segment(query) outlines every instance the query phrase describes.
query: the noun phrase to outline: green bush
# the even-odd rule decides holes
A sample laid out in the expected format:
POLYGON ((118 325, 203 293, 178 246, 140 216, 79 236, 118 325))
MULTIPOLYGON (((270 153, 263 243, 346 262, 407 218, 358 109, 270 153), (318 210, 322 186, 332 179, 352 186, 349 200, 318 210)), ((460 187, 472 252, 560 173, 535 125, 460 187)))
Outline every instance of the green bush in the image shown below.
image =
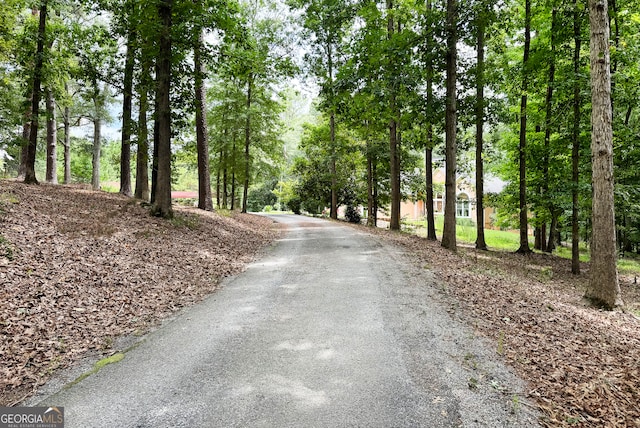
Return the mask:
POLYGON ((357 209, 357 208, 354 207, 350 205, 346 207, 345 217, 349 223, 360 223, 361 221, 361 216, 357 209))

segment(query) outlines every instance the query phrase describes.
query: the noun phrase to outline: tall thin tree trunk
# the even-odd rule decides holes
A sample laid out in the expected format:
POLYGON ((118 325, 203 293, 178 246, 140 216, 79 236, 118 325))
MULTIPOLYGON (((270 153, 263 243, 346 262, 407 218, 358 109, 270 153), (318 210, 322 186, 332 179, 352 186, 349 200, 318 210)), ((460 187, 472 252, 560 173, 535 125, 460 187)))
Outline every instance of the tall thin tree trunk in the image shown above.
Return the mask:
POLYGON ((548 241, 545 247, 544 251, 551 254, 556 247, 556 238, 558 234, 558 229, 557 231, 558 223, 558 217, 560 214, 557 209, 551 209, 551 220, 549 230, 548 241))
POLYGON ((28 147, 30 139, 31 117, 31 104, 25 116, 25 122, 22 127, 22 137, 20 155, 20 162, 18 168, 17 180, 24 180, 26 171, 26 166, 28 154, 28 147))
MULTIPOLYGON (((433 177, 433 148, 427 147, 425 154, 426 188, 426 195, 425 206, 427 221, 427 239, 433 241, 437 240, 435 225, 434 198, 433 177)), ((430 125, 429 125, 428 135, 433 131, 430 125)), ((431 140, 432 136, 427 138, 431 140)))
POLYGON ((223 149, 221 148, 218 157, 219 155, 216 172, 216 204, 219 210, 222 206, 221 201, 221 179, 222 165, 223 153, 223 149))
POLYGON ((159 51, 156 66, 157 93, 156 97, 158 109, 156 113, 158 126, 157 151, 158 155, 157 184, 154 201, 151 208, 152 215, 168 218, 173 216, 171 197, 171 106, 170 101, 172 44, 171 35, 173 0, 160 0, 158 4, 158 15, 161 25, 159 41, 159 51))
POLYGON ((447 36, 446 73, 446 83, 445 142, 445 210, 442 246, 453 251, 457 250, 456 233, 456 157, 457 145, 456 141, 457 121, 456 93, 457 73, 457 0, 447 0, 446 32, 447 36))
POLYGON ((372 166, 373 186, 373 217, 374 227, 377 227, 377 216, 379 207, 378 198, 378 186, 377 163, 377 159, 378 158, 374 157, 372 166))
POLYGON ((596 304, 610 309, 622 305, 616 262, 616 237, 615 230, 612 123, 609 29, 606 0, 589 0, 591 85, 592 95, 592 140, 591 138, 593 196, 592 201, 592 217, 591 262, 590 277, 585 296, 596 304))
POLYGON ((335 112, 335 108, 334 104, 335 100, 333 86, 334 73, 333 66, 333 52, 332 45, 329 41, 326 46, 328 70, 328 74, 330 90, 329 100, 330 106, 329 120, 330 134, 330 157, 331 155, 330 163, 331 185, 330 218, 337 219, 338 199, 337 179, 336 150, 336 133, 335 112))
POLYGON ((95 112, 94 121, 94 134, 93 141, 92 164, 92 190, 100 190, 100 175, 101 141, 101 130, 102 126, 101 113, 101 106, 99 98, 100 96, 99 84, 94 81, 94 108, 95 112))
POLYGON ((53 94, 49 87, 45 89, 46 99, 47 136, 46 137, 47 146, 46 161, 46 182, 54 184, 58 184, 57 175, 57 128, 56 105, 53 94))
POLYGON ((373 212, 374 208, 373 185, 373 145, 370 137, 368 134, 367 143, 367 194, 367 226, 374 227, 374 219, 373 212))
MULTIPOLYGON (((433 136, 432 114, 428 114, 427 137, 425 152, 425 165, 426 191, 425 206, 427 222, 427 239, 433 241, 437 240, 435 224, 434 201, 433 178, 433 149, 434 145, 433 136)), ((432 54, 430 51, 427 56, 426 71, 426 97, 427 107, 431 112, 434 108, 433 101, 433 77, 432 54)), ((432 33, 433 29, 429 28, 427 32, 428 38, 427 45, 433 48, 434 44, 432 33)), ((432 0, 427 0, 426 5, 427 16, 429 19, 432 12, 432 0)))
POLYGON ((236 159, 237 161, 236 152, 236 133, 237 132, 233 131, 233 142, 231 156, 231 194, 230 209, 233 211, 236 205, 236 186, 237 182, 236 177, 237 164, 236 159))
POLYGON ((549 195, 549 170, 551 143, 550 145, 553 108, 553 94, 555 82, 556 52, 557 14, 555 7, 552 11, 551 36, 551 56, 549 62, 548 80, 545 101, 545 126, 544 143, 543 166, 542 197, 544 201, 547 201, 547 207, 552 217, 549 233, 548 245, 544 245, 544 235, 543 238, 543 251, 551 253, 555 247, 554 242, 554 234, 556 227, 557 219, 555 203, 549 195))
POLYGON ((519 228, 520 234, 520 246, 517 252, 525 254, 531 252, 528 240, 528 219, 526 187, 526 163, 527 137, 526 133, 527 123, 527 97, 528 85, 530 45, 531 35, 531 0, 526 0, 525 7, 525 28, 524 32, 525 38, 523 57, 523 63, 522 92, 520 110, 519 160, 519 216, 520 224, 519 228))
POLYGON ((206 119, 206 107, 204 77, 204 69, 201 56, 201 49, 204 43, 203 31, 200 31, 197 44, 194 50, 195 93, 196 115, 196 127, 198 170, 198 207, 203 210, 212 211, 213 207, 211 191, 210 172, 209 167, 209 150, 206 119))
POLYGON ((127 196, 132 196, 131 183, 131 139, 133 123, 132 115, 133 82, 135 51, 134 43, 137 37, 135 29, 135 24, 132 17, 133 12, 129 10, 127 42, 123 83, 123 95, 121 145, 120 174, 120 193, 127 196))
POLYGON ((249 74, 247 81, 246 117, 245 128, 245 150, 244 155, 245 167, 244 188, 241 212, 246 213, 247 211, 247 205, 249 186, 250 181, 249 177, 250 171, 250 160, 251 122, 251 113, 252 91, 252 82, 253 76, 249 74))
POLYGON ((337 161, 336 159, 337 155, 336 150, 335 117, 335 113, 332 111, 330 114, 330 128, 331 150, 331 163, 330 167, 331 171, 331 189, 330 218, 337 219, 338 200, 337 177, 337 161))
POLYGON ((42 72, 43 68, 45 34, 46 30, 47 10, 48 0, 41 0, 39 22, 37 37, 37 45, 33 77, 32 103, 31 112, 31 122, 29 134, 29 143, 27 146, 25 168, 24 182, 28 184, 39 184, 35 172, 35 166, 37 143, 37 138, 39 123, 39 107, 41 95, 42 72))
MULTIPOLYGON (((65 105, 64 112, 64 119, 63 117, 64 125, 64 177, 63 184, 71 184, 71 166, 70 143, 70 109, 68 105, 65 105)), ((68 86, 65 81, 65 90, 68 94, 68 86)))
POLYGON ((137 143, 136 168, 136 179, 134 197, 148 202, 150 198, 149 181, 149 149, 148 126, 147 116, 148 110, 148 82, 141 82, 138 92, 139 103, 138 116, 137 143))
MULTIPOLYGON (((389 133, 390 166, 391 198, 391 207, 390 230, 400 230, 400 201, 401 197, 400 188, 400 156, 397 138, 397 123, 396 114, 398 109, 396 103, 396 95, 397 85, 391 82, 389 89, 389 108, 392 117, 390 118, 388 127, 389 133)), ((394 17, 393 11, 394 7, 393 0, 387 0, 386 4, 387 10, 387 39, 391 40, 395 32, 394 17)))
POLYGON ((580 75, 581 26, 580 12, 578 6, 578 0, 574 0, 574 43, 573 66, 574 75, 573 96, 573 118, 572 141, 572 268, 572 272, 575 276, 580 273, 579 247, 579 172, 580 148, 580 129, 581 107, 581 98, 580 93, 581 87, 579 79, 580 75))
POLYGON ((477 42, 476 46, 477 54, 476 79, 476 104, 475 108, 476 130, 476 154, 475 158, 476 168, 476 224, 477 230, 476 249, 487 250, 487 246, 485 241, 484 224, 484 180, 483 157, 483 140, 484 118, 484 67, 485 25, 484 9, 478 12, 477 21, 477 42))

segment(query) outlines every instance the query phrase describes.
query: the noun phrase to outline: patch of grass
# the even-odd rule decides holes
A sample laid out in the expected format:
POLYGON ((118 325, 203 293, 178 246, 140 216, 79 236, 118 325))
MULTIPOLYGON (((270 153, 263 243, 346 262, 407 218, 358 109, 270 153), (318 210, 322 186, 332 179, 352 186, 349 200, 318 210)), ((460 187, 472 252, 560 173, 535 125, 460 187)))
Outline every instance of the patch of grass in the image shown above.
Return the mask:
MULTIPOLYGON (((518 249, 520 244, 518 233, 513 231, 506 231, 489 229, 485 229, 485 240, 488 246, 493 249, 507 251, 514 251, 518 249)), ((474 222, 469 219, 458 219, 456 227, 456 236, 458 241, 465 243, 475 243, 477 235, 477 230, 474 222)), ((403 223, 409 225, 410 229, 414 229, 419 236, 426 236, 426 220, 407 220, 403 223)), ((439 239, 441 238, 444 221, 443 215, 435 216, 435 222, 436 232, 439 239)))
POLYGON ((109 357, 104 358, 94 364, 93 368, 87 372, 83 374, 73 381, 69 386, 71 386, 79 383, 88 377, 96 373, 106 366, 110 364, 116 363, 124 359, 125 355, 124 353, 117 353, 109 357))
POLYGON ((228 209, 220 208, 221 209, 217 209, 213 210, 219 215, 225 217, 232 217, 233 215, 233 211, 228 209))
POLYGON ((0 236, 0 256, 4 256, 6 258, 10 261, 14 261, 14 254, 13 249, 10 242, 5 238, 1 235, 0 236))
POLYGON ((622 258, 624 259, 619 259, 617 264, 619 272, 625 274, 640 274, 640 260, 633 258, 622 258))
MULTIPOLYGON (((568 259, 572 259, 572 251, 571 247, 565 247, 559 246, 554 250, 554 254, 560 257, 568 259)), ((580 243, 579 254, 579 258, 581 262, 588 262, 590 259, 590 254, 588 249, 585 243, 580 243)))
POLYGON ((3 204, 9 203, 10 204, 17 204, 20 202, 18 198, 14 195, 9 193, 0 193, 0 205, 3 204))
POLYGON ((187 228, 191 230, 196 230, 200 227, 199 217, 191 215, 187 215, 180 213, 175 213, 173 217, 169 220, 172 225, 176 227, 183 227, 187 228))

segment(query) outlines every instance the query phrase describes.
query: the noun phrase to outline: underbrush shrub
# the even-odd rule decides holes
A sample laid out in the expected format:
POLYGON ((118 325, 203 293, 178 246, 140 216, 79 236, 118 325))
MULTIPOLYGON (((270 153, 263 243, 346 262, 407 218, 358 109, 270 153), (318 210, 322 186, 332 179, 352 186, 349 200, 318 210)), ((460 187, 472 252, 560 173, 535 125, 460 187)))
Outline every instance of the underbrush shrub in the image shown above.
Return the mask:
POLYGON ((354 207, 350 205, 346 207, 345 217, 349 223, 360 223, 361 221, 361 216, 357 209, 357 208, 354 207))

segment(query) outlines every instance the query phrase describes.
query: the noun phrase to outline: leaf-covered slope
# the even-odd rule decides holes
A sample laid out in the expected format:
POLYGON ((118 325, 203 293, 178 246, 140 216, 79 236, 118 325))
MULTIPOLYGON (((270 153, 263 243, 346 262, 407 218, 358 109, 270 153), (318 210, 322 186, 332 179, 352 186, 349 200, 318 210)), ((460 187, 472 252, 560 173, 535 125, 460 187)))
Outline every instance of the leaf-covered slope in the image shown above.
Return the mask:
POLYGON ((223 277, 239 271, 278 233, 270 220, 258 216, 235 214, 226 217, 193 209, 176 209, 176 219, 169 221, 151 217, 138 201, 118 195, 65 186, 30 186, 10 181, 0 181, 0 405, 10 405, 27 396, 55 371, 90 351, 108 351, 115 337, 144 331, 163 317, 182 307, 193 303, 214 290, 223 277))

